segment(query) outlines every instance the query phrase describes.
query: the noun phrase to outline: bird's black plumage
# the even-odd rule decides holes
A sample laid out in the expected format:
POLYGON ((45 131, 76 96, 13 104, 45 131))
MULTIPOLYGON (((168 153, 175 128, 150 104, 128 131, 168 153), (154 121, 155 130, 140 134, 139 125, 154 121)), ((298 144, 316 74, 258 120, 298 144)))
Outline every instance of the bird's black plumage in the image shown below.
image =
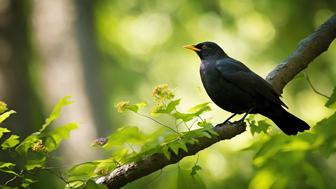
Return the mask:
POLYGON ((190 45, 185 47, 194 51, 197 53, 201 60, 200 73, 202 82, 207 93, 214 103, 223 109, 236 114, 239 113, 258 113, 271 119, 282 131, 288 135, 294 135, 310 128, 307 123, 286 111, 283 107, 288 107, 279 99, 280 95, 275 91, 269 83, 252 71, 242 63, 228 56, 216 43, 210 42, 203 42, 196 45, 190 45))

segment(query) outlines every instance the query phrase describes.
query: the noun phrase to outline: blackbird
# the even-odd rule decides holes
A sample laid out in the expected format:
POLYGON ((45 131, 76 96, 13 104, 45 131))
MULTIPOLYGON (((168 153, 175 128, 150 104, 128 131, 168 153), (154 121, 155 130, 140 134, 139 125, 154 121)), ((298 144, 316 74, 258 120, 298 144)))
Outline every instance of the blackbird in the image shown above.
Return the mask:
POLYGON ((203 42, 196 45, 188 45, 183 47, 195 51, 201 60, 200 71, 201 79, 204 87, 207 93, 213 102, 221 108, 225 110, 234 113, 224 123, 228 121, 237 114, 246 113, 239 121, 243 121, 248 114, 254 114, 258 113, 270 119, 287 135, 294 135, 310 128, 308 124, 285 110, 284 107, 288 108, 280 99, 280 94, 277 93, 269 83, 252 71, 242 63, 228 56, 216 43, 210 42, 203 42))

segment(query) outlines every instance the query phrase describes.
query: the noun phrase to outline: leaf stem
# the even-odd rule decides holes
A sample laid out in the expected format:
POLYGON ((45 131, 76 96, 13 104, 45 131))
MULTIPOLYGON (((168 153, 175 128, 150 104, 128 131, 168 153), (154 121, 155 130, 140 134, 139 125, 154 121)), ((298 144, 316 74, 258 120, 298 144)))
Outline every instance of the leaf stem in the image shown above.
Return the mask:
POLYGON ((160 122, 149 116, 142 114, 138 112, 134 112, 137 114, 141 116, 149 119, 153 121, 154 122, 155 122, 168 129, 174 132, 175 133, 179 134, 180 136, 180 133, 167 125, 164 124, 160 122))
POLYGON ((317 90, 313 85, 309 77, 307 69, 304 73, 305 78, 307 81, 309 85, 315 93, 328 99, 330 99, 330 97, 329 96, 322 93, 317 90))

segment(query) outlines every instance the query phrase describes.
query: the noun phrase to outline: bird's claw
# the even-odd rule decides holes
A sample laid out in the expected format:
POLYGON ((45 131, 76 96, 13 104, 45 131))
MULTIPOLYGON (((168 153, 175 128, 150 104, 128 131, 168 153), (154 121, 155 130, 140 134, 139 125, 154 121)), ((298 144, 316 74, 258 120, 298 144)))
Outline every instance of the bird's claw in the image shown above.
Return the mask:
POLYGON ((229 124, 233 124, 233 122, 226 120, 228 121, 224 121, 223 123, 220 124, 222 125, 229 124))
POLYGON ((242 123, 244 122, 244 119, 240 119, 240 120, 235 121, 231 124, 235 124, 242 123))

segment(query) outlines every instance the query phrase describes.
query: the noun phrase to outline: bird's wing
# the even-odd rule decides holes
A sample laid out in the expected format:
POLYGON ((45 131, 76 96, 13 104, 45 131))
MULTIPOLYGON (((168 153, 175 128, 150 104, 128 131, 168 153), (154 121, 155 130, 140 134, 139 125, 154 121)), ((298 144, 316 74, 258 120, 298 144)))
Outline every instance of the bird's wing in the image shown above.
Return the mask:
POLYGON ((270 84, 262 78, 253 72, 243 64, 240 62, 230 58, 225 59, 217 61, 216 65, 216 69, 219 71, 222 78, 232 83, 239 88, 247 93, 255 97, 262 96, 267 99, 277 104, 287 107, 279 98, 280 95, 276 93, 276 92, 270 84))

